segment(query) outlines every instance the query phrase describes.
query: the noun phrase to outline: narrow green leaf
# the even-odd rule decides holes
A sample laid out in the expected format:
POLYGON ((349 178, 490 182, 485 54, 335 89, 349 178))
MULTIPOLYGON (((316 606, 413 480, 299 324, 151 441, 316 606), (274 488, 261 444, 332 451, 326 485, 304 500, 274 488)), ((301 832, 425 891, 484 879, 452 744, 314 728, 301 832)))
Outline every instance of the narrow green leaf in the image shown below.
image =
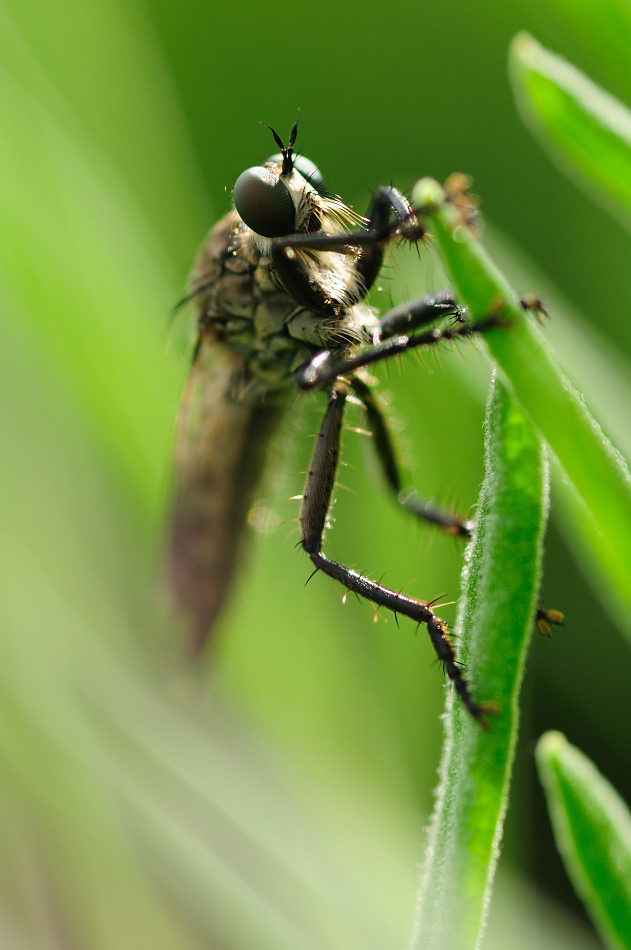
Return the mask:
POLYGON ((601 202, 627 226, 631 226, 631 111, 562 58, 544 49, 529 34, 521 33, 515 37, 510 50, 509 69, 518 108, 524 122, 566 173, 601 202))
POLYGON ((537 746, 537 761, 558 848, 577 892, 584 902, 604 942, 616 950, 629 950, 631 946, 631 813, 615 790, 587 758, 558 732, 547 732, 537 746))
POLYGON ((588 411, 581 397, 554 360, 549 347, 524 310, 514 291, 489 258, 458 210, 435 182, 424 180, 415 187, 414 202, 432 233, 458 296, 468 308, 474 319, 481 320, 499 314, 504 324, 484 333, 484 341, 520 403, 553 452, 581 500, 590 525, 595 555, 612 592, 627 609, 631 608, 631 476, 626 462, 611 444, 588 411))
POLYGON ((465 591, 458 623, 459 652, 480 699, 495 701, 499 714, 490 721, 490 732, 485 734, 457 702, 450 701, 439 788, 430 834, 413 946, 425 950, 456 950, 477 945, 484 925, 503 828, 519 718, 518 701, 527 649, 535 611, 543 537, 547 512, 547 467, 535 431, 518 405, 498 382, 492 389, 487 409, 485 477, 479 501, 476 532, 462 573, 465 591))

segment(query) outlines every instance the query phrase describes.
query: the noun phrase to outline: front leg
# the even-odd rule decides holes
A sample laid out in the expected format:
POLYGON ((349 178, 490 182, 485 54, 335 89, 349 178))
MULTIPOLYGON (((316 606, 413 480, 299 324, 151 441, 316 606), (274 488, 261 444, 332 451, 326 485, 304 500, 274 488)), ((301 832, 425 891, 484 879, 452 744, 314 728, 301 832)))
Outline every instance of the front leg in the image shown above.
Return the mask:
POLYGON ((457 661, 449 636, 447 625, 434 612, 430 604, 407 597, 369 579, 355 571, 332 560, 322 553, 321 547, 338 464, 342 422, 347 393, 345 385, 339 382, 330 391, 326 413, 319 431, 304 490, 300 512, 301 543, 316 568, 341 583, 344 587, 371 602, 392 611, 396 615, 405 615, 417 623, 425 623, 437 656, 469 713, 487 730, 486 716, 496 711, 492 704, 477 703, 473 698, 466 680, 457 661))
POLYGON ((421 240, 425 232, 417 222, 407 200, 395 187, 387 186, 378 189, 373 198, 368 216, 368 227, 364 230, 331 235, 320 230, 290 234, 272 240, 270 253, 273 265, 287 291, 305 307, 316 312, 339 315, 340 303, 330 299, 330 292, 318 282, 317 273, 304 266, 297 251, 332 252, 347 256, 350 249, 361 251, 352 265, 354 290, 350 303, 363 300, 372 286, 381 268, 387 244, 397 232, 411 241, 421 240))

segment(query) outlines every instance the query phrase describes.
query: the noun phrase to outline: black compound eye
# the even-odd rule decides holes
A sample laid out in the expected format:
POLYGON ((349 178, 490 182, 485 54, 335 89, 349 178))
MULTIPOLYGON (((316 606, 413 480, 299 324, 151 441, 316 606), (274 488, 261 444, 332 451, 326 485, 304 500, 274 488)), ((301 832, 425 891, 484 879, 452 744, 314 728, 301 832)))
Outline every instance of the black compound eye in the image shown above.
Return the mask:
MULTIPOLYGON (((324 194, 324 180, 322 174, 314 162, 302 155, 292 157, 294 169, 298 171, 307 182, 321 194, 324 194)), ((282 154, 278 153, 267 159, 267 163, 280 163, 284 160, 282 154)))
POLYGON ((249 168, 240 175, 234 186, 234 201, 236 209, 246 225, 258 234, 270 238, 283 236, 293 233, 295 229, 295 209, 290 193, 284 182, 268 169, 261 166, 249 168))

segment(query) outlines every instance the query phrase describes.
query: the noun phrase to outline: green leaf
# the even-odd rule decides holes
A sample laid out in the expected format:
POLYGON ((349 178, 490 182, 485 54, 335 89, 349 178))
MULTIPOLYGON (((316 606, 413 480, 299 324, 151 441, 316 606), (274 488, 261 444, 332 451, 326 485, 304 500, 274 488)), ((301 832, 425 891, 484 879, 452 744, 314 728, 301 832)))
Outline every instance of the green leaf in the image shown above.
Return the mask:
POLYGON ((545 5, 545 17, 548 36, 552 25, 556 35, 576 38, 590 60, 598 66, 599 73, 615 84, 621 92, 631 96, 631 77, 628 67, 628 52, 631 41, 631 8, 627 0, 602 0, 596 4, 593 0, 549 0, 545 5))
POLYGON ((524 122, 557 162, 563 171, 599 200, 629 228, 631 224, 631 112, 615 98, 600 88, 576 68, 560 57, 547 51, 528 34, 522 33, 515 37, 510 50, 509 69, 518 108, 524 122))
POLYGON ((590 537, 594 555, 615 596, 627 609, 631 608, 631 475, 625 461, 611 444, 587 409, 580 395, 556 363, 545 340, 528 317, 514 291, 490 259, 457 208, 434 181, 423 180, 415 186, 414 201, 433 236, 458 295, 476 321, 496 315, 503 321, 499 326, 484 333, 484 342, 523 408, 549 446, 574 488, 581 505, 581 515, 576 522, 579 529, 590 537))
POLYGON ((496 702, 499 714, 491 720, 489 734, 482 731, 450 693, 440 784, 432 823, 420 896, 414 946, 428 950, 474 946, 482 933, 498 854, 506 808, 519 719, 518 703, 528 642, 535 614, 544 529, 547 513, 547 467, 536 433, 518 405, 498 382, 493 386, 487 409, 485 475, 478 506, 476 530, 463 573, 464 597, 458 624, 459 651, 474 689, 482 699, 496 702))
POLYGON ((584 902, 606 946, 620 950, 631 948, 631 813, 615 790, 587 758, 558 732, 548 732, 538 741, 537 761, 558 848, 577 892, 584 902))

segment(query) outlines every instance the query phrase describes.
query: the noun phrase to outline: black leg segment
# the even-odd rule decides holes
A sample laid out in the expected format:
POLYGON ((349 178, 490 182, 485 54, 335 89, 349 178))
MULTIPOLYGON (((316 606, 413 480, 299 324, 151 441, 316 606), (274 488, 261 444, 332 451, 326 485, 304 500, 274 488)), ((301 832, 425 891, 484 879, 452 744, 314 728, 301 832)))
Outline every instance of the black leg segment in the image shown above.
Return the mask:
POLYGON ((413 488, 403 489, 393 441, 384 416, 376 401, 370 388, 366 383, 356 377, 351 377, 350 385, 365 409, 377 456, 387 483, 399 503, 408 511, 421 520, 443 529, 448 533, 465 539, 471 536, 472 522, 463 520, 454 513, 442 508, 423 498, 413 488))
MULTIPOLYGON (((351 357, 341 356, 333 350, 323 350, 312 360, 298 369, 295 374, 296 385, 301 389, 306 390, 322 387, 341 376, 346 376, 358 369, 420 347, 430 347, 448 341, 471 337, 503 324, 497 314, 471 325, 460 318, 461 311, 457 310, 455 322, 442 328, 432 327, 422 331, 390 336, 378 343, 364 348, 351 357)), ((420 301, 410 303, 404 313, 402 308, 396 308, 394 326, 406 316, 412 323, 417 313, 424 319, 427 314, 426 298, 420 301)), ((393 324, 385 324, 390 330, 393 324)), ((383 320, 388 320, 389 316, 387 313, 383 320)))
POLYGON ((410 335, 414 331, 435 323, 444 318, 453 317, 458 321, 462 321, 462 310, 450 291, 445 290, 422 297, 411 301, 407 301, 387 311, 379 320, 380 334, 383 339, 403 334, 410 335))
POLYGON ((359 596, 398 615, 405 615, 418 624, 425 623, 437 656, 442 663, 457 692, 468 711, 484 728, 488 728, 485 717, 496 709, 490 704, 479 703, 474 700, 466 680, 457 662, 446 623, 434 612, 430 604, 403 595, 369 579, 329 558, 321 552, 324 531, 338 464, 342 421, 347 394, 346 385, 339 381, 330 393, 326 413, 318 435, 305 486, 300 512, 301 543, 316 568, 334 579, 359 596))
POLYGON ((361 288, 356 301, 364 298, 372 286, 382 266, 384 253, 388 243, 397 233, 411 241, 418 241, 423 237, 424 231, 415 218, 407 199, 393 186, 380 187, 374 197, 369 210, 367 229, 338 235, 315 231, 296 233, 274 239, 271 246, 271 258, 275 269, 280 276, 285 289, 298 301, 308 308, 320 313, 336 315, 338 308, 330 299, 325 290, 312 279, 296 257, 295 250, 328 251, 346 254, 349 248, 360 249, 360 253, 354 264, 357 286, 361 288))

